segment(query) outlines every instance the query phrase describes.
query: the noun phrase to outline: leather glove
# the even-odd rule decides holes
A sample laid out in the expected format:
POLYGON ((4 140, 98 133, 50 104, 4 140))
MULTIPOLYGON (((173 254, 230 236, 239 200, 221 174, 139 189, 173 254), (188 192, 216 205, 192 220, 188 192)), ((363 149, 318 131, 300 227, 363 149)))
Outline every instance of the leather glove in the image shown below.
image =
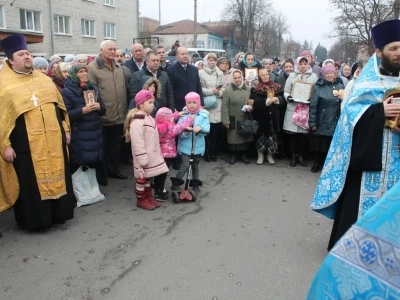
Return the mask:
POLYGON ((290 94, 287 98, 287 101, 290 102, 294 102, 294 100, 292 96, 290 94))

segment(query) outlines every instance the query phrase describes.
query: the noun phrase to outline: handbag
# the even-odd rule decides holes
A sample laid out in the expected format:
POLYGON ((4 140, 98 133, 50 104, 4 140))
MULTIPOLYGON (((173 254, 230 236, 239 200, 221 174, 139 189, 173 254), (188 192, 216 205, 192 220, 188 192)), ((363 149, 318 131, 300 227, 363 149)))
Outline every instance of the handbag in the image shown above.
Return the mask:
POLYGON ((245 112, 243 116, 243 120, 239 121, 237 121, 237 130, 240 135, 246 136, 253 135, 257 134, 259 123, 258 125, 258 121, 252 119, 252 116, 251 112, 245 112), (247 117, 248 115, 248 119, 247 117))
POLYGON ((304 129, 308 130, 309 128, 309 123, 308 125, 309 117, 309 105, 302 103, 298 103, 294 111, 292 118, 292 123, 304 129))
POLYGON ((76 172, 72 176, 73 191, 77 200, 77 207, 96 203, 105 200, 105 196, 100 192, 98 183, 96 178, 96 174, 95 170, 90 168, 86 166, 80 166, 76 172))
POLYGON ((216 96, 215 95, 212 95, 208 96, 204 96, 204 108, 207 109, 213 109, 217 107, 218 105, 218 101, 216 96))

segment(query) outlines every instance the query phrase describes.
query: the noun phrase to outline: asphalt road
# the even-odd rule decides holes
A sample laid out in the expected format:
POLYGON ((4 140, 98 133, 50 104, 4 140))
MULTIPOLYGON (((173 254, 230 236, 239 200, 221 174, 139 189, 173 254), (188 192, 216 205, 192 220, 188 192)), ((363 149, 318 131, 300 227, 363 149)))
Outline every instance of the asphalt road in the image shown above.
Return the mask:
POLYGON ((150 212, 137 209, 134 191, 134 181, 130 166, 123 166, 122 171, 131 177, 124 181, 111 179, 108 187, 101 189, 106 195, 106 201, 75 210, 75 218, 63 225, 57 225, 44 232, 29 233, 17 228, 12 211, 0 214, 0 232, 4 233, 0 241, 0 299, 59 300, 127 299, 152 300, 215 300, 304 299, 312 278, 327 253, 326 249, 332 222, 310 210, 309 206, 319 174, 312 174, 309 167, 290 168, 287 161, 278 161, 275 166, 239 163, 232 166, 221 160, 210 163, 201 162, 201 175, 205 182, 199 201, 192 203, 176 204, 166 201, 162 207, 150 212))

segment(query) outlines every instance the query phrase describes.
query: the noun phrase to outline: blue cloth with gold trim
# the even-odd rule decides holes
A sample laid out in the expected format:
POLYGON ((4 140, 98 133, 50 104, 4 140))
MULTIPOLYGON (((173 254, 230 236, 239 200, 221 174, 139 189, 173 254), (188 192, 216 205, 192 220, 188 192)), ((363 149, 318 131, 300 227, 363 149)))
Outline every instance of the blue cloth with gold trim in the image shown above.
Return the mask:
POLYGON ((354 299, 371 300, 400 299, 400 183, 397 183, 392 189, 359 220, 352 227, 336 244, 327 257, 314 278, 306 299, 311 300, 335 299, 346 300, 354 299))
MULTIPOLYGON (((350 161, 354 128, 363 113, 373 104, 380 103, 390 95, 400 91, 400 79, 397 77, 386 76, 379 74, 380 59, 374 54, 370 59, 357 79, 348 100, 340 116, 331 144, 311 205, 311 209, 322 214, 331 219, 335 218, 338 198, 343 190, 350 161)), ((366 213, 383 195, 399 181, 400 177, 400 135, 384 127, 382 146, 382 171, 376 172, 369 171, 363 172, 360 193, 359 217, 366 213)))

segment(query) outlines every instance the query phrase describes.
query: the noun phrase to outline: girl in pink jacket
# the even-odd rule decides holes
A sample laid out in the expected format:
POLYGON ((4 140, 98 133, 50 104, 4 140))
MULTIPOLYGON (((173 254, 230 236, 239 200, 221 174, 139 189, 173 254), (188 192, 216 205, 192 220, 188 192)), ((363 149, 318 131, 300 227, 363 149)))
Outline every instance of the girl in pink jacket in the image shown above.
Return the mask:
MULTIPOLYGON (((159 134, 160 139, 160 143, 162 154, 168 167, 172 164, 172 158, 177 157, 176 141, 175 137, 181 133, 187 128, 191 128, 193 124, 194 119, 194 115, 185 119, 185 121, 179 124, 175 124, 179 117, 184 115, 186 113, 182 112, 178 113, 178 112, 173 113, 169 108, 163 107, 158 110, 156 114, 155 119, 156 124, 159 134)), ((154 180, 155 198, 159 201, 166 201, 168 198, 168 193, 164 188, 166 177, 167 179, 167 173, 164 173, 155 177, 154 180)))
POLYGON ((125 121, 125 135, 126 139, 131 141, 133 161, 134 173, 136 180, 136 186, 135 191, 137 199, 137 207, 150 210, 160 206, 160 202, 153 198, 150 182, 150 178, 168 172, 168 168, 164 160, 160 147, 159 136, 154 119, 152 118, 150 114, 154 108, 154 96, 149 90, 142 90, 135 95, 136 108, 129 111, 125 121))

